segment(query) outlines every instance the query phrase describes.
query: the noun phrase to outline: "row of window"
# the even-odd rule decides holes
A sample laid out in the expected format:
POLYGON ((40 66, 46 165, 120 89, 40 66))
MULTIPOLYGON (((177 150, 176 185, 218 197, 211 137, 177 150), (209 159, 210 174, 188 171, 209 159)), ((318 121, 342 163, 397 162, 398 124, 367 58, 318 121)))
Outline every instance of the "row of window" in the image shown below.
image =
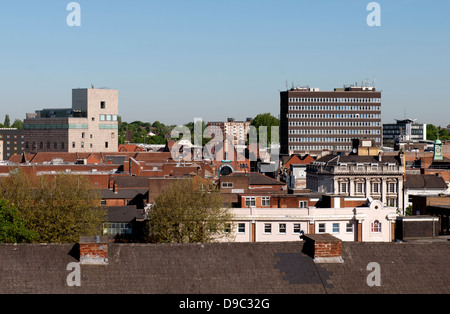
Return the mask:
MULTIPOLYGON (((11 137, 11 135, 10 134, 6 134, 5 136, 2 134, 0 134, 0 139, 7 138, 5 139, 10 139, 11 137)), ((16 134, 12 136, 14 137, 12 138, 17 139, 18 137, 18 135, 16 134)), ((21 136, 19 137, 23 139, 24 137, 24 135, 19 135, 21 136)))
POLYGON ((366 122, 362 121, 334 121, 330 122, 326 121, 289 121, 289 126, 302 126, 333 127, 379 127, 381 126, 381 122, 377 121, 370 121, 366 122))
MULTIPOLYGON (((11 141, 6 141, 6 145, 11 145, 11 141)), ((15 145, 19 144, 18 141, 13 141, 14 146, 15 145)), ((25 142, 23 141, 21 141, 21 144, 25 144, 25 142)))
POLYGON ((352 148, 352 146, 344 145, 290 145, 288 150, 299 151, 318 151, 327 150, 350 151, 352 148))
MULTIPOLYGON (((370 190, 372 194, 377 194, 381 193, 381 188, 380 190, 381 183, 377 182, 374 182, 370 184, 371 190, 370 190)), ((358 193, 363 193, 365 192, 366 184, 362 182, 356 182, 355 185, 355 192, 358 193)), ((387 193, 389 193, 393 194, 397 193, 397 183, 394 183, 391 182, 387 183, 387 193)), ((349 191, 349 183, 345 182, 341 182, 339 186, 339 192, 342 193, 348 193, 349 191)))
POLYGON ((302 137, 289 137, 289 142, 292 143, 299 143, 297 142, 306 143, 320 143, 324 142, 331 143, 344 143, 351 142, 353 138, 337 137, 330 138, 328 137, 314 137, 310 138, 302 137))
POLYGON ((291 113, 287 116, 291 119, 380 119, 382 115, 378 114, 358 114, 360 113, 352 114, 323 114, 313 113, 309 114, 301 113, 291 113))
POLYGON ((109 115, 111 114, 106 115, 102 114, 101 116, 100 114, 100 121, 118 121, 117 115, 109 115))
MULTIPOLYGON (((46 142, 46 146, 45 144, 46 149, 51 149, 53 146, 53 149, 59 149, 57 148, 64 149, 65 149, 65 142, 61 142, 60 144, 57 142, 52 142, 54 143, 48 142, 46 142)), ((40 142, 38 146, 37 146, 36 142, 33 142, 31 148, 33 149, 37 148, 42 149, 44 149, 44 142, 40 142)), ((25 144, 25 148, 29 150, 30 146, 29 142, 26 142, 25 144)), ((81 141, 80 145, 81 149, 85 147, 85 143, 81 141)), ((72 148, 76 148, 76 142, 72 142, 72 148)), ((109 147, 109 143, 107 142, 105 142, 105 148, 107 148, 109 147)), ((91 142, 90 147, 91 148, 93 148, 93 144, 91 142)))
MULTIPOLYGON (((14 146, 12 149, 12 150, 16 151, 20 149, 19 148, 18 146, 14 146)), ((6 150, 9 151, 11 150, 11 148, 10 146, 6 146, 6 150)), ((24 149, 23 145, 22 147, 20 147, 21 150, 25 150, 24 149)), ((1 144, 0 146, 1 148, 1 144)))
MULTIPOLYGON (((256 197, 245 197, 245 207, 255 207, 256 205, 256 197)), ((270 206, 270 197, 268 196, 266 197, 261 197, 261 207, 266 207, 270 206)), ((308 201, 299 201, 299 208, 307 208, 308 206, 308 201)))
MULTIPOLYGON (((325 97, 289 97, 289 102, 292 103, 381 103, 381 98, 351 98, 347 97, 343 98, 325 97)), ((336 106, 339 107, 373 107, 371 106, 336 106)), ((334 106, 321 106, 324 107, 336 107, 334 106)), ((351 109, 354 110, 364 110, 362 109, 351 109)), ((345 109, 338 109, 341 110, 347 110, 345 109)), ((320 107, 318 106, 312 106, 315 107, 320 107)), ((306 106, 309 107, 311 106, 306 106)))
POLYGON ((381 134, 379 129, 289 129, 289 134, 310 134, 315 135, 336 134, 348 135, 361 134, 374 134, 376 135, 381 134))

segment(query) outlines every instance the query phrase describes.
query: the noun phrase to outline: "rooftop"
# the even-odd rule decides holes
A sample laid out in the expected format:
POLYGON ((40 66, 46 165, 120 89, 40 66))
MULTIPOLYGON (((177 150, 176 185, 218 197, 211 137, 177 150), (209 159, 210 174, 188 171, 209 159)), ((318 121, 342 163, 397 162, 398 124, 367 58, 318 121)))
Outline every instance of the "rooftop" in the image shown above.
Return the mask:
POLYGON ((250 294, 349 294, 372 293, 407 294, 411 293, 430 294, 450 294, 450 269, 447 264, 450 253, 450 241, 438 241, 375 243, 342 243, 342 263, 332 264, 316 264, 310 256, 302 253, 303 241, 282 243, 227 243, 203 244, 110 244, 108 248, 109 265, 81 265, 82 282, 80 287, 70 287, 65 283, 68 276, 67 265, 72 262, 78 263, 77 246, 72 244, 34 245, 0 245, 0 293, 7 294, 37 293, 42 294, 116 294, 250 294), (379 263, 381 271, 381 286, 369 286, 366 281, 370 273, 367 268, 371 262, 379 263))

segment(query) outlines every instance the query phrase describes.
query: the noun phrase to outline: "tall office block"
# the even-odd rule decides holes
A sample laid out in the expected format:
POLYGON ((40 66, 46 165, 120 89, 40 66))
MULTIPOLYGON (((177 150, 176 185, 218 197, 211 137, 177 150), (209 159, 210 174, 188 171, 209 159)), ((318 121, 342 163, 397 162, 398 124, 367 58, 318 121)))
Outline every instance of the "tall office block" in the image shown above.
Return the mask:
POLYGON ((375 146, 381 146, 382 140, 381 107, 381 93, 373 87, 351 87, 337 88, 332 91, 321 91, 316 88, 294 88, 280 93, 280 129, 281 145, 280 150, 281 154, 302 154, 306 153, 320 155, 325 151, 342 152, 350 152, 352 148, 352 140, 357 139, 371 139, 375 146))

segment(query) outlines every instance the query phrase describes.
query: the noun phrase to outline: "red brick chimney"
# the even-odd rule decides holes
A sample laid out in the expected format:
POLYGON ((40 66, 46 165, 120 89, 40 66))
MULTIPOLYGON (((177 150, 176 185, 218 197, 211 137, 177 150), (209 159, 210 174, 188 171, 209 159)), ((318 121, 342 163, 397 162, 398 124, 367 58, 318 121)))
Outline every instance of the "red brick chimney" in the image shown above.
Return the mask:
POLYGON ((304 241, 303 252, 308 255, 312 257, 316 263, 343 263, 342 254, 342 241, 339 239, 329 234, 309 234, 303 236, 304 241))
POLYGON ((80 264, 91 265, 107 265, 109 261, 108 260, 108 242, 107 237, 93 236, 95 237, 80 237, 80 244, 79 242, 80 250, 80 264))

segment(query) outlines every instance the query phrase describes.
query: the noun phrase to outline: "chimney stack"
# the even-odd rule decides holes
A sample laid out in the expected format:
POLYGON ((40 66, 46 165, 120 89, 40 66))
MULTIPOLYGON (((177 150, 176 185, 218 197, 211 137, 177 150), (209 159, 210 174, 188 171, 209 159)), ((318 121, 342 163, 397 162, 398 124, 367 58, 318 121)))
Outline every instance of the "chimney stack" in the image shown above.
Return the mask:
POLYGON ((339 239, 329 234, 309 234, 303 236, 304 244, 302 252, 312 257, 315 263, 343 263, 342 254, 342 241, 339 239))
POLYGON ((82 236, 79 243, 80 249, 80 264, 85 265, 106 265, 109 263, 108 258, 108 242, 107 237, 94 236, 92 237, 86 237, 82 236))

